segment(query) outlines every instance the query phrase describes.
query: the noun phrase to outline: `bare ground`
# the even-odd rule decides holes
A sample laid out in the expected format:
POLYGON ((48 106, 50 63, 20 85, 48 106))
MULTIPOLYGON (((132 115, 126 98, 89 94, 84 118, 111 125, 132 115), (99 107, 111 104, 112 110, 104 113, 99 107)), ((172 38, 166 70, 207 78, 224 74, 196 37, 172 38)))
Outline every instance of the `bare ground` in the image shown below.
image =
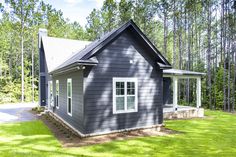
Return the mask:
POLYGON ((102 135, 82 138, 76 135, 66 128, 60 123, 50 116, 46 114, 41 116, 40 117, 40 118, 48 127, 52 132, 54 135, 60 142, 63 146, 64 147, 78 147, 96 144, 106 143, 107 142, 115 140, 122 140, 129 139, 137 137, 154 136, 163 136, 171 134, 175 134, 178 132, 164 128, 161 129, 161 131, 156 131, 153 129, 149 129, 124 132, 108 134, 106 135, 102 135))

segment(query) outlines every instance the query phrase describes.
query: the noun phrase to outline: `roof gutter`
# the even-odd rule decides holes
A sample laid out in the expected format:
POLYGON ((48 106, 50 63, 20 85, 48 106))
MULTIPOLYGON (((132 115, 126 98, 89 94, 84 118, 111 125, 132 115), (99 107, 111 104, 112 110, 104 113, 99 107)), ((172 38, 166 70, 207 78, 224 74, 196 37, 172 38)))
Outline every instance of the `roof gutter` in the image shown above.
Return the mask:
POLYGON ((168 65, 157 62, 157 65, 161 68, 159 69, 164 69, 162 70, 167 69, 171 69, 173 67, 170 65, 168 65))
POLYGON ((78 61, 74 63, 65 67, 49 72, 50 75, 56 75, 68 72, 75 71, 83 69, 85 69, 85 66, 94 66, 98 64, 99 63, 93 62, 89 62, 83 61, 85 62, 78 61))

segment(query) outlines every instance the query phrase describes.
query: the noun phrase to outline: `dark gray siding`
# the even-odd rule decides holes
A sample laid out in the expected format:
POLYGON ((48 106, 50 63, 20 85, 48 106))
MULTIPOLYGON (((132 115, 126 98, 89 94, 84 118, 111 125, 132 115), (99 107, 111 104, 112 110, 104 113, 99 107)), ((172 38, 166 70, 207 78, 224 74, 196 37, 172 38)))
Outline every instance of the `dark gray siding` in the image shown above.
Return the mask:
POLYGON ((149 50, 140 43, 132 36, 132 33, 128 30, 123 33, 115 40, 98 53, 96 56, 99 62, 98 65, 90 69, 86 68, 84 76, 84 97, 85 115, 86 133, 90 133, 110 131, 114 130, 138 127, 143 127, 158 124, 162 124, 163 116, 163 110, 162 106, 163 104, 162 71, 157 67, 156 60, 151 57, 149 50), (138 112, 133 113, 113 114, 112 111, 113 104, 112 99, 112 77, 134 77, 138 78, 138 112))
POLYGON ((83 101, 83 74, 82 70, 80 70, 75 72, 63 74, 64 75, 54 76, 53 79, 53 94, 55 98, 56 86, 56 80, 59 80, 59 109, 58 109, 55 107, 54 106, 53 112, 55 113, 63 119, 68 123, 78 130, 83 133, 84 131, 83 118, 84 114, 83 101), (72 116, 68 115, 67 112, 67 78, 72 78, 72 116))
POLYGON ((48 85, 48 72, 46 62, 43 46, 42 44, 40 49, 39 47, 39 56, 40 68, 39 73, 40 71, 39 76, 40 76, 39 81, 39 102, 41 106, 45 106, 47 105, 47 101, 48 95, 47 96, 48 87, 47 89, 48 85))
POLYGON ((171 78, 163 78, 163 103, 166 104, 173 104, 173 99, 171 85, 171 78))

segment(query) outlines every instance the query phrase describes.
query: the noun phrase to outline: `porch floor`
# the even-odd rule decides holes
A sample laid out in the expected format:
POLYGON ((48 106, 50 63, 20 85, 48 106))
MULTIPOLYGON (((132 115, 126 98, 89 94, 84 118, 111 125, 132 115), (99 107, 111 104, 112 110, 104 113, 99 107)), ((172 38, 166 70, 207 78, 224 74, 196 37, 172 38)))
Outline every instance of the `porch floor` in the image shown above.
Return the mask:
POLYGON ((199 117, 204 117, 204 110, 203 108, 199 108, 188 106, 184 106, 178 105, 177 111, 174 110, 173 105, 164 105, 163 108, 163 115, 164 119, 183 119, 199 117))
MULTIPOLYGON (((186 106, 178 105, 177 111, 186 111, 190 110, 197 109, 196 107, 188 106, 186 106)), ((173 109, 173 105, 169 104, 168 105, 164 105, 163 107, 163 111, 164 113, 171 112, 175 112, 174 107, 173 109)))

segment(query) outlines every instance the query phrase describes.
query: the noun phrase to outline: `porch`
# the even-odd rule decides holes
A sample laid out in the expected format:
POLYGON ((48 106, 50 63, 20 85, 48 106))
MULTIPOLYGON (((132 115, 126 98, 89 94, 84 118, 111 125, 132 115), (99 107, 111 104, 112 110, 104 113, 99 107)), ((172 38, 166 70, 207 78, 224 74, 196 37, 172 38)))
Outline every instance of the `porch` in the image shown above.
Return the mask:
POLYGON ((186 106, 178 105, 178 107, 177 111, 175 111, 173 110, 173 106, 171 105, 164 105, 163 110, 163 118, 166 119, 184 119, 197 117, 201 118, 199 117, 204 117, 204 110, 203 108, 199 108, 188 106, 186 106))
POLYGON ((165 102, 164 103, 163 109, 164 119, 186 118, 201 117, 205 116, 204 115, 204 110, 201 106, 201 77, 206 74, 204 73, 196 72, 183 70, 173 69, 169 69, 167 70, 163 70, 163 78, 168 80, 169 78, 169 81, 163 83, 163 89, 164 89, 163 93, 164 99, 166 98, 166 100, 162 100, 165 102), (196 106, 187 106, 179 105, 178 102, 178 83, 179 79, 196 79, 196 106), (171 94, 171 88, 172 88, 173 94, 171 94), (171 85, 171 79, 172 81, 172 87, 171 85))

